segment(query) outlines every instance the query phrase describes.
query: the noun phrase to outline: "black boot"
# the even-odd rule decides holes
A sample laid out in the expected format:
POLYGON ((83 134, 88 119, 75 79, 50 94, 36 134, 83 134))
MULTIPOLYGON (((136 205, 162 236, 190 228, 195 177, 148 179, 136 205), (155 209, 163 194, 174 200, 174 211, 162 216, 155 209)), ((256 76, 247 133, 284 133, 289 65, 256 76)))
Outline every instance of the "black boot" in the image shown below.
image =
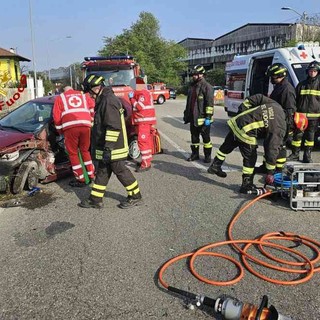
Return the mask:
POLYGON ((211 158, 212 148, 204 148, 204 154, 205 156, 204 163, 211 163, 211 158))
POLYGON ((266 164, 264 161, 259 167, 255 167, 254 170, 255 175, 256 173, 261 174, 267 173, 266 164))
POLYGON ((311 155, 312 147, 305 147, 303 158, 303 161, 301 162, 306 163, 311 163, 313 162, 311 158, 311 155))
POLYGON ((191 155, 187 160, 188 161, 192 161, 199 160, 199 146, 197 146, 191 145, 192 154, 191 155))
POLYGON ((128 196, 125 201, 121 202, 119 205, 120 208, 125 209, 129 209, 129 208, 143 204, 143 202, 142 197, 140 192, 137 194, 132 196, 128 196))
POLYGON ((291 154, 287 157, 287 161, 299 161, 299 156, 300 148, 298 147, 292 146, 292 154, 291 154))
POLYGON ((207 172, 211 174, 215 174, 220 177, 224 178, 227 177, 227 173, 223 171, 221 167, 222 163, 222 161, 215 157, 212 164, 210 166, 207 171, 207 172))
POLYGON ((239 192, 245 194, 250 193, 248 192, 252 191, 256 190, 256 186, 253 183, 253 181, 254 175, 243 174, 242 177, 242 184, 239 192))

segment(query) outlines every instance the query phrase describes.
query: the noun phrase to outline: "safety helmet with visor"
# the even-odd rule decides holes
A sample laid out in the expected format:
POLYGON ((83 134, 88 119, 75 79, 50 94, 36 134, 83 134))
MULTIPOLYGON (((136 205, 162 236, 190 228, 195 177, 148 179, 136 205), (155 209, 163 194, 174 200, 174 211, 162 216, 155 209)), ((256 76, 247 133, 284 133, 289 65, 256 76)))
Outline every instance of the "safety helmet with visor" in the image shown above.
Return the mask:
POLYGON ((91 74, 87 76, 86 76, 82 83, 81 84, 82 89, 84 93, 94 93, 92 90, 92 88, 99 86, 105 86, 104 80, 105 81, 104 77, 101 76, 96 74, 91 74))
POLYGON ((205 67, 204 69, 203 65, 196 65, 193 69, 192 73, 193 75, 204 74, 205 72, 205 67))
POLYGON ((287 70, 286 66, 281 63, 275 63, 271 65, 267 68, 266 75, 269 77, 278 78, 282 78, 287 76, 288 68, 287 70))
POLYGON ((309 70, 313 70, 319 73, 320 69, 320 65, 318 61, 314 60, 316 61, 313 61, 308 65, 306 69, 306 73, 308 74, 309 70))

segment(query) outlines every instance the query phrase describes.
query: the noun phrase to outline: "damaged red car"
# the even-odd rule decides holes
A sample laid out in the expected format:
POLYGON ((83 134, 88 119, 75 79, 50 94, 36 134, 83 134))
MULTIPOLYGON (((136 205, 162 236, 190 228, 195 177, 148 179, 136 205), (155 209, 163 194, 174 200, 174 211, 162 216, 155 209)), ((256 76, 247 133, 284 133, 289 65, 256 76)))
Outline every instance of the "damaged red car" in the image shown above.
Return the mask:
MULTIPOLYGON (((72 174, 70 163, 64 147, 64 138, 58 134, 54 126, 52 118, 52 111, 56 95, 48 97, 38 98, 27 102, 3 117, 0 121, 0 192, 6 192, 10 191, 15 194, 22 192, 24 189, 31 190, 40 183, 47 183, 58 179, 67 175, 72 174)), ((127 101, 122 101, 127 113, 126 120, 128 137, 130 144, 129 155, 133 158, 138 157, 140 152, 137 148, 135 129, 131 124, 131 106, 127 101)))

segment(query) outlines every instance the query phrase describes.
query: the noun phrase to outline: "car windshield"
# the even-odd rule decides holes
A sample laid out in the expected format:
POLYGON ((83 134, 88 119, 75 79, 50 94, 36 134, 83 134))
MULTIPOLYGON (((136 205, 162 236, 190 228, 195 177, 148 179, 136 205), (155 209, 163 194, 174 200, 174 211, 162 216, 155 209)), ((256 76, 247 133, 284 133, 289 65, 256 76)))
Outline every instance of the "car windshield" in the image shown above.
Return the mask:
POLYGON ((96 69, 91 67, 90 70, 87 70, 87 75, 91 73, 95 73, 96 74, 104 77, 105 79, 105 83, 106 85, 117 86, 130 86, 132 78, 133 80, 134 78, 134 73, 133 69, 119 70, 93 70, 96 69))
POLYGON ((7 128, 21 132, 32 133, 39 131, 51 118, 52 114, 53 103, 45 102, 33 101, 29 101, 18 108, 14 110, 0 120, 0 126, 3 128, 7 128))

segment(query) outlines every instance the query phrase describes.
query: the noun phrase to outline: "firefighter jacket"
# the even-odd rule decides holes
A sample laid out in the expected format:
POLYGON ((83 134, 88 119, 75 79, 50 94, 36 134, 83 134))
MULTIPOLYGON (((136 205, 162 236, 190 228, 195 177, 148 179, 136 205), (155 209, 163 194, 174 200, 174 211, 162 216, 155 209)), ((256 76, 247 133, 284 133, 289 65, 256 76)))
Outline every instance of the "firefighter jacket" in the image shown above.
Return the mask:
POLYGON ((92 152, 96 160, 103 160, 103 150, 111 150, 111 161, 127 160, 128 152, 128 144, 125 120, 125 111, 119 99, 115 95, 110 86, 104 87, 101 93, 96 100, 94 122, 91 138, 92 152))
POLYGON ((297 104, 297 112, 305 113, 307 117, 311 119, 320 117, 320 80, 318 76, 314 78, 309 77, 305 80, 299 83, 296 88, 297 104))
POLYGON ((92 126, 92 124, 94 113, 94 101, 88 94, 84 94, 80 91, 70 89, 56 97, 54 104, 53 111, 53 118, 55 126, 59 134, 63 134, 63 131, 71 128, 83 126, 90 127, 92 126))
POLYGON ((288 78, 284 78, 281 82, 275 85, 273 90, 270 96, 270 98, 279 103, 282 107, 285 113, 286 117, 287 128, 287 132, 291 131, 295 128, 294 127, 293 121, 294 113, 296 110, 296 93, 294 88, 291 84, 287 79, 288 78))
POLYGON ((133 109, 132 117, 132 121, 134 125, 145 124, 152 124, 150 125, 156 124, 156 120, 155 109, 153 103, 153 99, 151 95, 150 91, 143 89, 145 90, 136 90, 134 94, 134 97, 130 99, 133 109))
POLYGON ((273 171, 276 166, 276 161, 286 133, 286 125, 285 114, 282 107, 276 102, 269 98, 265 97, 261 94, 257 94, 245 99, 251 102, 251 107, 234 117, 228 120, 228 124, 233 133, 239 141, 248 145, 257 146, 257 139, 264 139, 264 152, 266 160, 266 167, 268 171, 273 171))
POLYGON ((203 78, 200 81, 192 83, 189 88, 186 105, 186 108, 184 112, 184 122, 186 123, 193 122, 194 127, 202 126, 206 118, 210 119, 211 122, 213 122, 214 105, 214 95, 212 86, 203 78))

